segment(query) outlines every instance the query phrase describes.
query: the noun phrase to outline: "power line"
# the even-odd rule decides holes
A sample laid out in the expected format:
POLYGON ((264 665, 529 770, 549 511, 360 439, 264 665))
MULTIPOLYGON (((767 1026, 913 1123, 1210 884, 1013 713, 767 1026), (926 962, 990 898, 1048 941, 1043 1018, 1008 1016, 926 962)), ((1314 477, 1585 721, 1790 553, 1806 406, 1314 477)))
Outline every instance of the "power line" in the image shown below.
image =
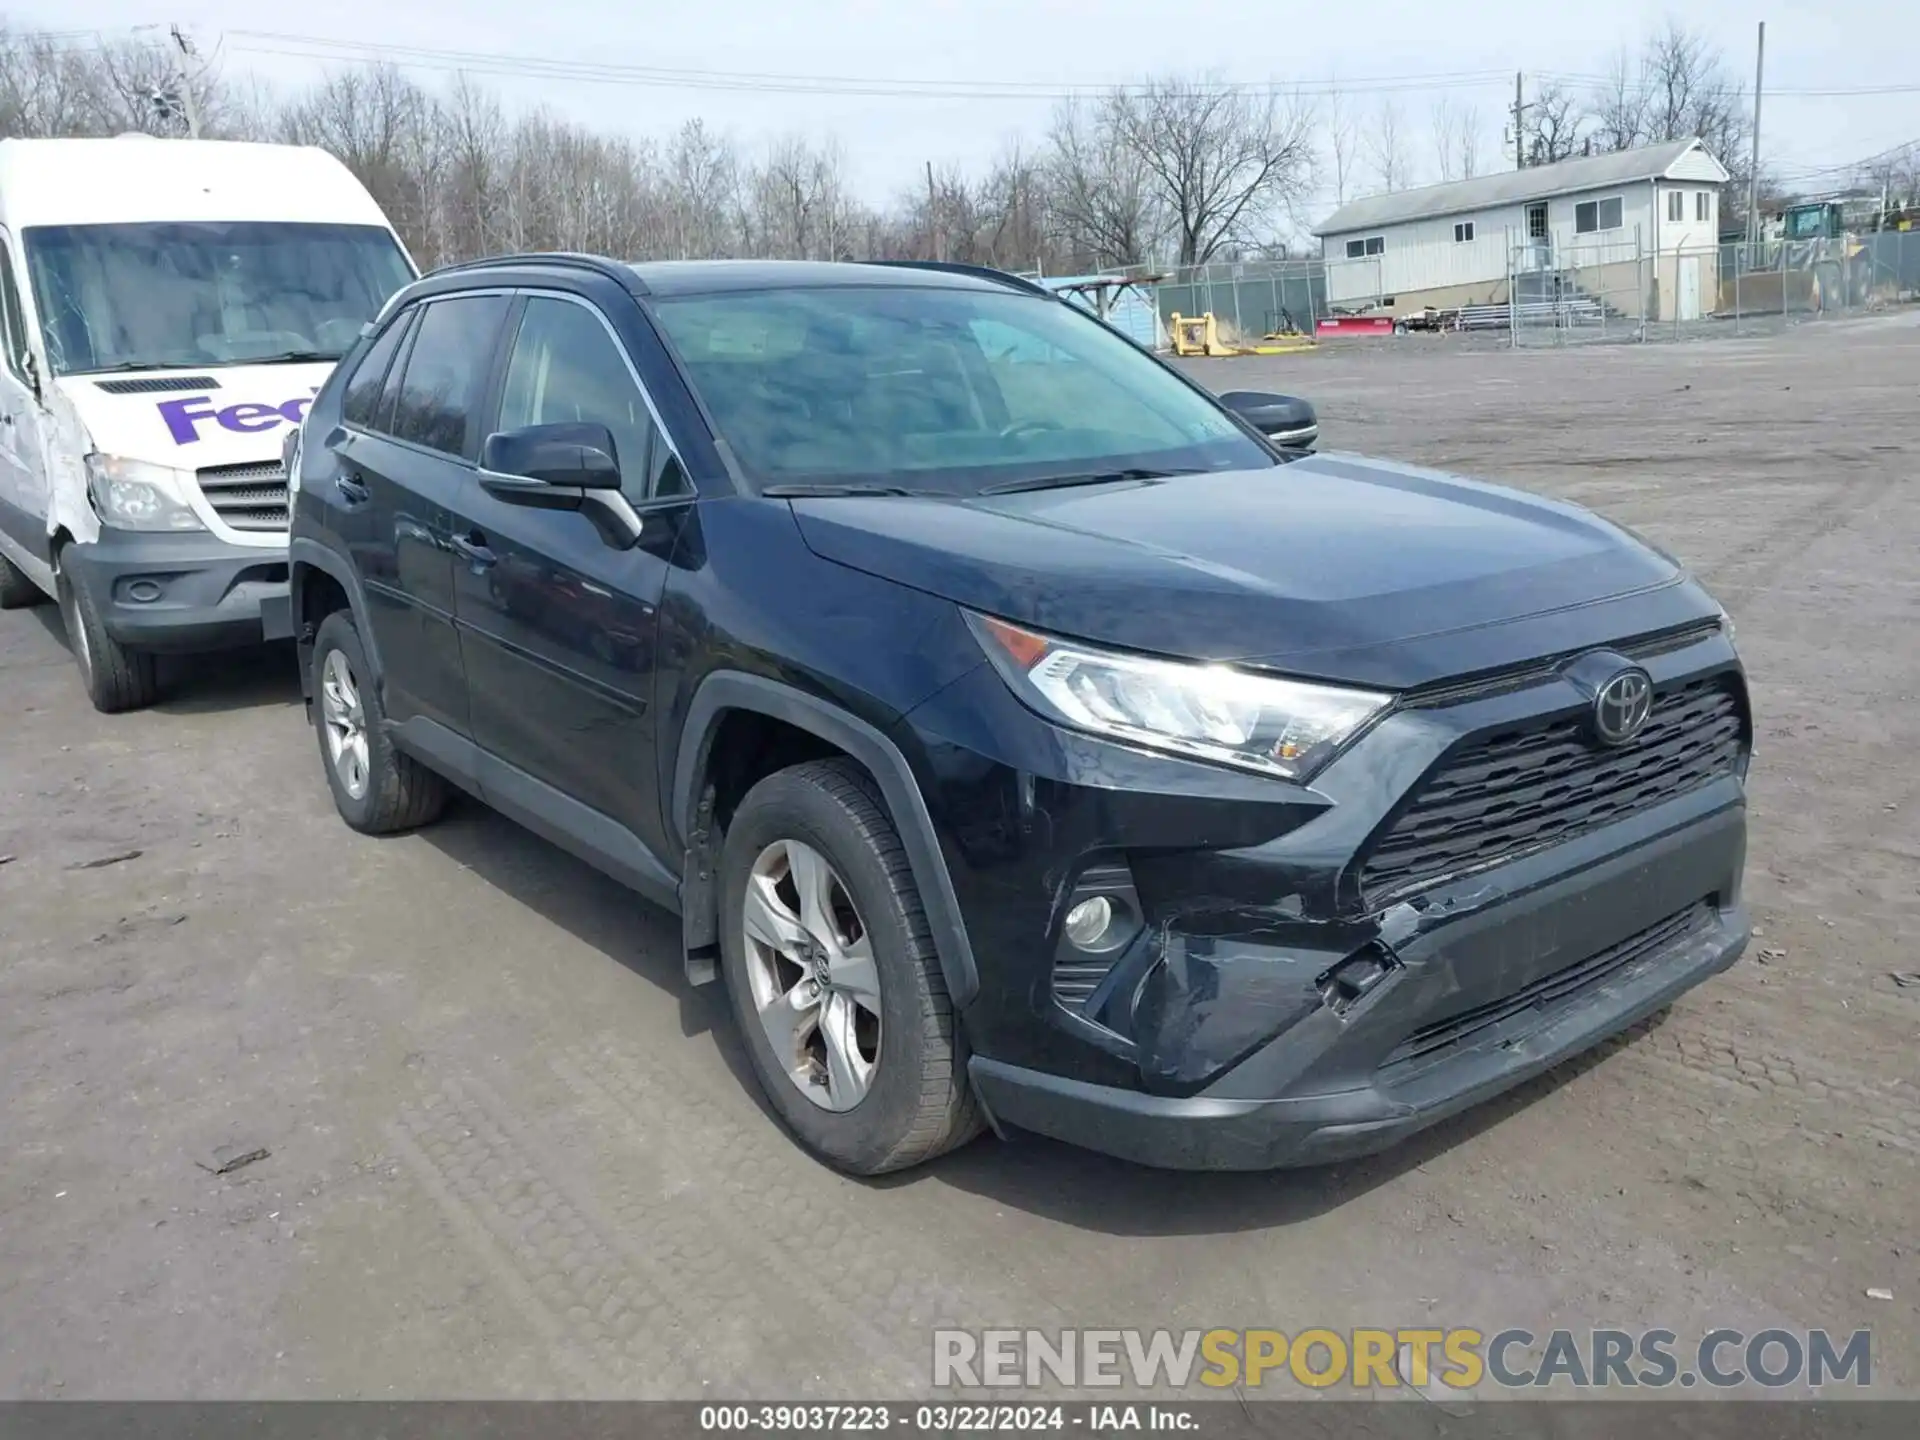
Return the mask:
MULTIPOLYGON (((1077 98, 1119 90, 1134 94, 1149 87, 1141 82, 1099 83, 1062 87, 1059 82, 915 79, 710 70, 615 63, 405 45, 244 30, 227 31, 235 50, 311 59, 387 60, 404 68, 496 74, 642 86, 763 93, 854 95, 907 98, 1052 100, 1077 98)), ((1504 83, 1504 71, 1453 71, 1289 82, 1201 81, 1199 89, 1222 93, 1277 90, 1307 94, 1368 93, 1475 87, 1504 83)))

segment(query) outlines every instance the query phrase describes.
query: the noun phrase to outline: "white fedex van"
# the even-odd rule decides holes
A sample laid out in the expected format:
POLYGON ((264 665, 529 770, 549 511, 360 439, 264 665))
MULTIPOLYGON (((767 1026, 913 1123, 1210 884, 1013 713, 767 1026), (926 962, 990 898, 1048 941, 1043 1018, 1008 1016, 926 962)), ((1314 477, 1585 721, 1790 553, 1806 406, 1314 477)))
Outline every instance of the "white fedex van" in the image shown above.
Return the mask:
POLYGON ((216 649, 288 637, 285 441, 335 361, 416 268, 376 203, 338 160, 316 148, 126 136, 111 140, 0 140, 0 609, 56 598, 92 702, 104 712, 139 708, 154 699, 156 652, 216 649))

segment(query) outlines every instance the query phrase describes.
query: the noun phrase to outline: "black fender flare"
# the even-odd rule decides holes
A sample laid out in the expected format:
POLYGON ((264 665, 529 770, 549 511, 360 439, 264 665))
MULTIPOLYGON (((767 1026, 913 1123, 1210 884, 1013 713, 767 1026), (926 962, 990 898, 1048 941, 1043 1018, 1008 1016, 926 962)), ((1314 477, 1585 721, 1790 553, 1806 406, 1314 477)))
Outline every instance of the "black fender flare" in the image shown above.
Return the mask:
POLYGON ((372 672, 371 681, 377 688, 383 685, 384 670, 376 639, 367 618, 369 613, 360 579, 349 562, 336 551, 310 538, 296 537, 289 541, 289 601, 294 622, 296 641, 301 650, 300 676, 303 698, 311 700, 309 690, 311 683, 309 657, 310 637, 303 636, 300 620, 303 610, 303 566, 323 572, 339 583, 347 597, 361 644, 372 672))
MULTIPOLYGON (((670 818, 683 841, 704 829, 699 812, 712 740, 725 713, 734 709, 760 713, 816 735, 858 761, 876 781, 898 832, 923 904, 949 996, 956 1008, 966 1007, 979 992, 979 978, 957 896, 921 788, 902 752, 882 731, 823 698, 771 678, 735 671, 716 671, 702 679, 690 705, 676 758, 670 818)), ((717 921, 712 885, 696 885, 701 868, 691 855, 680 886, 689 958, 714 943, 717 921)))

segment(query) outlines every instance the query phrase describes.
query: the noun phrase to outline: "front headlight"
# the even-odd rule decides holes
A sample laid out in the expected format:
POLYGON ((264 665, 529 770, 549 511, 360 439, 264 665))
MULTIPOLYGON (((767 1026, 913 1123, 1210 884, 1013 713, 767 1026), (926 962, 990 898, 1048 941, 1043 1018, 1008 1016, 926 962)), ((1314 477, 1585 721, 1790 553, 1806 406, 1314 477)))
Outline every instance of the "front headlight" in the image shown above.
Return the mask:
POLYGON ((1101 650, 1030 631, 1001 620, 968 612, 966 618, 986 653, 1017 694, 1042 714, 1064 725, 1139 744, 1293 780, 1303 780, 1325 764, 1339 748, 1391 704, 1389 695, 1251 674, 1224 665, 1177 662, 1101 650))
POLYGON ((95 453, 86 457, 89 493, 96 514, 107 525, 135 531, 186 531, 206 528, 187 502, 193 483, 191 473, 142 461, 95 453))

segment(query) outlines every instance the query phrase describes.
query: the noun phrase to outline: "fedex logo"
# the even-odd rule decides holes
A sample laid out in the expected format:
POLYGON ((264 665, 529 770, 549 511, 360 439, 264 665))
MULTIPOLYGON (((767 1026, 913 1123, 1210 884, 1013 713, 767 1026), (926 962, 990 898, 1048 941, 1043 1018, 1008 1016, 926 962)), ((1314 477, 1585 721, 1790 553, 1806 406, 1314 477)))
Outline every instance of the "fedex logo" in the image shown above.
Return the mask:
POLYGON ((273 429, 285 423, 299 424, 319 387, 314 387, 308 394, 279 404, 239 403, 222 408, 213 406, 209 397, 203 396, 159 402, 157 408, 177 446, 191 444, 200 440, 199 425, 211 419, 227 430, 242 433, 256 433, 273 429))

